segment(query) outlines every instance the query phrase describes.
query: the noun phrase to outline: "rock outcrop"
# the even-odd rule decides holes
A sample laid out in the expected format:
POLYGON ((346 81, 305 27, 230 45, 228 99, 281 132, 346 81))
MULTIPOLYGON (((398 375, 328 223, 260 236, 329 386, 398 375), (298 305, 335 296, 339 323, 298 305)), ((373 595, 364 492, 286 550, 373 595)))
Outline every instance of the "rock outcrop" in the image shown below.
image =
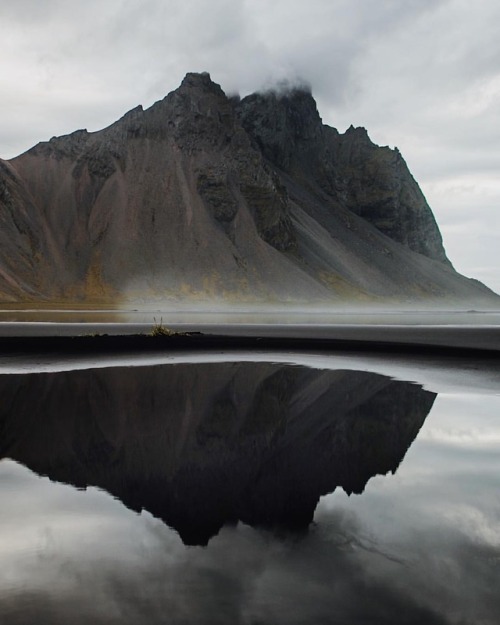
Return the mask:
POLYGON ((207 299, 220 298, 232 301, 380 301, 405 302, 417 300, 496 301, 496 297, 486 286, 455 273, 445 254, 438 227, 419 188, 398 151, 374 146, 364 129, 351 128, 343 135, 322 123, 311 94, 303 90, 228 98, 208 74, 187 74, 180 87, 148 109, 136 108, 104 130, 92 133, 82 130, 42 143, 11 161, 0 161, 0 298, 4 301, 40 301, 107 302, 124 300, 207 299))
POLYGON ((439 230, 431 210, 399 151, 377 146, 371 142, 365 129, 350 127, 343 135, 322 123, 312 95, 306 90, 293 90, 288 93, 254 94, 242 100, 238 107, 239 116, 245 129, 255 140, 268 160, 305 186, 321 200, 326 198, 362 217, 385 235, 419 253, 451 266, 446 256, 439 230))

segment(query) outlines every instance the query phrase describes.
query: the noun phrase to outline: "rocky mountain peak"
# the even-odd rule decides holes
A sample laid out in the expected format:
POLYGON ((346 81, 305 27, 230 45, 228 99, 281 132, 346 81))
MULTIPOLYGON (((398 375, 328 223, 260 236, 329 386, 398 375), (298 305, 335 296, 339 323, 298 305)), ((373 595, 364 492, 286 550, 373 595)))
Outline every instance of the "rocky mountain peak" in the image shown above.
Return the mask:
POLYGON ((356 137, 360 139, 369 139, 367 129, 361 126, 359 127, 355 127, 351 124, 346 131, 345 135, 356 137))
POLYGON ((218 107, 229 108, 229 102, 225 94, 220 85, 212 81, 210 75, 206 72, 201 73, 187 73, 179 88, 170 93, 163 101, 172 104, 177 108, 180 106, 186 112, 197 114, 206 115, 214 114, 218 107))
POLYGON ((184 77, 178 90, 179 91, 195 90, 207 92, 211 92, 218 95, 225 95, 220 85, 212 81, 210 74, 206 72, 197 73, 191 72, 184 77))
POLYGON ((363 126, 355 127, 351 124, 344 134, 339 136, 344 143, 357 144, 360 149, 373 148, 379 147, 371 141, 366 128, 362 127, 363 126))
POLYGON ((229 98, 207 73, 188 73, 179 88, 145 110, 137 106, 112 125, 98 132, 79 131, 45 142, 0 167, 0 294, 5 300, 114 301, 118 298, 145 299, 228 298, 232 301, 290 300, 311 301, 393 297, 399 301, 429 297, 494 297, 486 288, 455 273, 445 255, 439 231, 428 205, 399 152, 373 144, 364 128, 351 127, 343 134, 323 124, 310 90, 300 87, 258 93, 242 98, 229 98))

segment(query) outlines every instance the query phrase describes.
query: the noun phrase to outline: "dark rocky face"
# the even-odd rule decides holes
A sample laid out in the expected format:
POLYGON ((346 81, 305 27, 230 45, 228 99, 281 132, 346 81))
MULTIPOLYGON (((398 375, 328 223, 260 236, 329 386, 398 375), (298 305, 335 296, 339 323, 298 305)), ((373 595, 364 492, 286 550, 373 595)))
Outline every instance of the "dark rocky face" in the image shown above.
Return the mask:
POLYGON ((272 92, 264 94, 254 94, 247 97, 237 104, 238 115, 244 128, 255 141, 266 158, 278 167, 286 171, 292 171, 297 168, 305 153, 315 151, 322 142, 322 123, 312 96, 308 91, 300 90, 293 90, 283 94, 272 92))
POLYGON ((493 294, 483 286, 454 272, 445 254, 438 227, 421 192, 398 151, 373 145, 364 129, 351 128, 343 135, 321 122, 313 96, 306 90, 251 95, 241 100, 228 98, 208 74, 188 74, 179 88, 148 109, 135 108, 111 126, 94 134, 83 130, 41 144, 9 162, 0 162, 0 299, 15 301, 65 300, 101 303, 132 299, 221 299, 252 301, 281 300, 303 302, 388 300, 397 302, 423 299, 494 300, 493 294))
POLYGON ((364 128, 349 128, 345 134, 339 134, 336 130, 323 125, 312 96, 308 91, 296 90, 284 94, 270 93, 264 95, 254 94, 242 100, 237 107, 242 125, 255 140, 267 159, 294 177, 309 179, 308 187, 321 197, 323 193, 372 224, 383 234, 419 253, 450 266, 443 247, 441 235, 427 202, 397 149, 393 150, 373 144, 364 128))

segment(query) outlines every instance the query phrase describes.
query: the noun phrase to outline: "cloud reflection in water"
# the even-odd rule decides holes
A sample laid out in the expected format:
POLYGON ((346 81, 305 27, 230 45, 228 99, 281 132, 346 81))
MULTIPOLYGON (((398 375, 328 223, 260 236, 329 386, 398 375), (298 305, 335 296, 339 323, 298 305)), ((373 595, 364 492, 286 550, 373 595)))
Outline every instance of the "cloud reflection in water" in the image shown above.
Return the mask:
MULTIPOLYGON (((6 623, 164 623, 166 618, 173 623, 455 623, 494 622, 500 608, 496 593, 500 555, 495 536, 478 530, 496 527, 500 518, 494 478, 495 459, 479 465, 467 483, 457 479, 464 453, 456 447, 444 454, 435 434, 449 429, 452 413, 460 409, 452 396, 442 397, 401 466, 397 467, 435 399, 415 385, 364 372, 314 371, 299 367, 226 363, 226 366, 145 367, 139 379, 132 369, 79 372, 2 378, 2 452, 57 480, 98 486, 123 497, 129 508, 151 507, 160 499, 159 517, 180 522, 172 510, 176 503, 185 508, 180 521, 213 512, 220 502, 225 515, 217 515, 216 534, 204 548, 183 546, 178 534, 148 512, 136 514, 98 488, 82 490, 42 478, 10 459, 0 463, 2 569, 0 614, 6 623), (321 498, 308 533, 286 532, 286 514, 304 503, 307 513, 299 526, 304 530, 320 496, 341 485, 348 491, 362 491, 371 474, 397 470, 396 476, 371 478, 362 497, 348 497, 340 490, 321 498), (373 442, 384 454, 369 453, 373 442), (469 522, 463 523, 463 510, 471 512, 469 522), (200 477, 204 478, 203 488, 195 488, 200 477), (221 502, 213 500, 222 489, 221 502)), ((498 397, 489 396, 489 412, 483 410, 475 427, 492 428, 492 415, 500 405, 498 397)), ((470 415, 462 413, 456 417, 465 422, 470 415)))

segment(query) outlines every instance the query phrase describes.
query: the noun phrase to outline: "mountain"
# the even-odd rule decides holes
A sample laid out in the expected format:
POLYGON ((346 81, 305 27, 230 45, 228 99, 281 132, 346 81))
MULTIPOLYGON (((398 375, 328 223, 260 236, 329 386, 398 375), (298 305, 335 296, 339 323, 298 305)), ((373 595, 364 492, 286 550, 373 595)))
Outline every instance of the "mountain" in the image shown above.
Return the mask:
POLYGON ((82 130, 39 144, 11 161, 0 161, 0 298, 4 301, 50 301, 119 302, 126 300, 221 299, 232 301, 380 301, 409 302, 419 300, 493 302, 498 298, 482 284, 458 274, 447 259, 437 224, 424 197, 399 151, 374 145, 363 128, 350 128, 343 134, 321 122, 312 94, 302 89, 228 98, 208 74, 187 74, 180 87, 146 110, 139 106, 104 130, 92 133, 82 130))
POLYGON ((396 471, 433 405, 436 395, 423 389, 418 385, 363 371, 325 370, 267 362, 227 362, 219 363, 180 363, 156 366, 102 368, 53 373, 0 375, 0 456, 14 459, 41 475, 82 488, 92 485, 106 490, 134 511, 146 510, 176 529, 186 544, 205 544, 226 524, 240 522, 281 532, 303 532, 309 527, 320 497, 341 487, 348 493, 361 493, 372 476, 396 471))

